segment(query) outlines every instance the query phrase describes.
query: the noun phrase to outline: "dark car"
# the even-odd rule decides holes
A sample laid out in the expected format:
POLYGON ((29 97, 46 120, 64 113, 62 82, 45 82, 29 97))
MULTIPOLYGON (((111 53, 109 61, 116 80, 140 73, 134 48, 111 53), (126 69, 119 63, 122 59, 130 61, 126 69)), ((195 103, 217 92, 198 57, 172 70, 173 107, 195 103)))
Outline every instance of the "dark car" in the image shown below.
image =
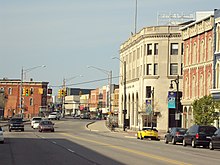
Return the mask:
POLYGON ((179 142, 182 143, 183 141, 183 137, 187 130, 188 129, 178 127, 174 127, 170 129, 165 136, 165 143, 168 144, 169 142, 173 142, 171 143, 175 145, 178 141, 179 142))
POLYGON ((214 134, 217 129, 216 127, 212 126, 195 125, 194 125, 190 127, 184 136, 183 142, 183 146, 185 146, 189 144, 194 148, 197 146, 199 146, 208 147, 210 142, 211 138, 214 134))
POLYGON ((39 129, 39 132, 45 131, 49 131, 54 132, 54 123, 50 122, 52 121, 46 120, 42 120, 44 121, 40 121, 38 129, 39 129))
POLYGON ((24 123, 22 118, 12 118, 9 120, 8 129, 10 133, 11 131, 12 130, 19 130, 24 131, 24 123))
POLYGON ((209 149, 212 150, 216 149, 220 149, 220 127, 214 134, 211 138, 211 140, 209 144, 209 149))

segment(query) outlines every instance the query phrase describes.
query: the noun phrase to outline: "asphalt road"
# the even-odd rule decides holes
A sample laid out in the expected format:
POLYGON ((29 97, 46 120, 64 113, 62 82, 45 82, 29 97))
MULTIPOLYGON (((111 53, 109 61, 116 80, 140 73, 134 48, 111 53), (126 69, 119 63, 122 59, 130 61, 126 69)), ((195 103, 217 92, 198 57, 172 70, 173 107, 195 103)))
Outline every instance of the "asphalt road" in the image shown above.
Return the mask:
POLYGON ((0 144, 0 165, 75 165, 73 164, 88 165, 92 164, 95 165, 120 165, 124 164, 133 165, 140 165, 145 164, 149 165, 174 164, 182 164, 215 165, 220 164, 220 150, 209 151, 209 149, 199 148, 184 147, 180 145, 165 144, 161 141, 139 140, 134 137, 129 136, 125 133, 114 133, 106 131, 91 131, 86 129, 85 125, 92 121, 73 119, 69 119, 67 120, 55 121, 55 133, 47 132, 40 133, 36 130, 31 129, 30 125, 25 125, 25 132, 21 132, 17 131, 13 132, 4 131, 5 139, 5 144, 0 144))

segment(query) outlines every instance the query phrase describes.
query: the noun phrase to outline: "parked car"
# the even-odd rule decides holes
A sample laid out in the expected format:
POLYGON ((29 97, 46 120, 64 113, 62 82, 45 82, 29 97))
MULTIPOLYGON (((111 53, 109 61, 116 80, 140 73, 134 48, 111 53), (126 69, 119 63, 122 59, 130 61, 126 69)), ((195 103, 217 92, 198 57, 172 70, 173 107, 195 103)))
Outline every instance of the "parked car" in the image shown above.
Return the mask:
POLYGON ((217 129, 213 136, 211 138, 209 145, 209 149, 212 150, 216 149, 220 149, 220 128, 218 129, 217 129))
MULTIPOLYGON (((39 124, 39 121, 43 120, 42 119, 42 117, 33 117, 31 120, 31 126, 33 129, 34 124, 37 123, 39 124)), ((35 124, 35 126, 36 126, 36 125, 35 124)))
POLYGON ((10 133, 11 131, 12 130, 19 130, 24 131, 24 126, 23 119, 21 118, 16 118, 18 117, 14 118, 11 118, 9 121, 8 129, 10 133))
POLYGON ((0 127, 0 143, 4 144, 2 143, 4 143, 4 138, 3 131, 2 127, 0 127))
POLYGON ((39 130, 39 132, 45 131, 49 131, 54 132, 54 123, 50 122, 52 121, 47 120, 44 120, 40 121, 38 128, 39 130))
POLYGON ((137 132, 137 139, 139 139, 143 140, 145 138, 150 138, 152 140, 159 140, 158 137, 158 130, 156 128, 148 127, 143 127, 143 129, 137 132))
POLYGON ((189 145, 190 144, 194 149, 197 145, 198 146, 208 147, 210 142, 211 138, 214 134, 217 129, 216 127, 212 126, 195 125, 194 125, 190 127, 184 136, 183 142, 183 146, 189 145))
POLYGON ((58 112, 53 112, 49 114, 48 119, 49 120, 60 120, 61 116, 62 115, 58 112))
POLYGON ((187 130, 188 129, 178 127, 174 127, 170 129, 165 136, 165 143, 168 144, 170 142, 175 145, 177 143, 175 142, 179 142, 182 143, 183 141, 183 137, 187 130))

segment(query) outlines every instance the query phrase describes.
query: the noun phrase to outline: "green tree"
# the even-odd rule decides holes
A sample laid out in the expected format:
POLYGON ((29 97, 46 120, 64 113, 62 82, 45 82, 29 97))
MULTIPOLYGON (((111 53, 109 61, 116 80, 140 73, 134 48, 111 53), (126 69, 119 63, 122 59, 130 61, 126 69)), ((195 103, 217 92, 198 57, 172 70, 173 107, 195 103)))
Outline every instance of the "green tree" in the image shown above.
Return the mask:
POLYGON ((196 100, 192 103, 193 109, 194 120, 195 124, 204 125, 209 125, 213 123, 214 121, 218 119, 218 116, 216 114, 216 110, 217 108, 219 112, 220 101, 216 101, 209 95, 210 96, 205 96, 201 98, 196 100))

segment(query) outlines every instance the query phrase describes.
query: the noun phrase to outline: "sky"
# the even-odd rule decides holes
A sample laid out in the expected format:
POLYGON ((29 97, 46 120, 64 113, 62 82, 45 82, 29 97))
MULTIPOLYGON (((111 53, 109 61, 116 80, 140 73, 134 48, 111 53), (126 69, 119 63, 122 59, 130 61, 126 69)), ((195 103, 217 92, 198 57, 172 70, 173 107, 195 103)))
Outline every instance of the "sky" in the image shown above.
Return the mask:
MULTIPOLYGON (((98 69, 88 68, 89 65, 107 71, 112 71, 114 77, 118 77, 120 61, 111 57, 119 57, 119 51, 120 45, 128 39, 135 30, 135 4, 136 0, 0 0, 0 78, 21 79, 21 71, 23 66, 24 71, 32 68, 36 68, 26 73, 25 80, 32 78, 35 81, 46 81, 56 91, 63 83, 63 79, 67 79, 66 83, 68 87, 87 88, 97 88, 107 84, 107 80, 99 81, 95 81, 107 78, 107 73, 98 69), (47 67, 37 67, 43 65, 47 67)), ((178 13, 182 12, 187 13, 194 13, 197 11, 212 11, 217 8, 220 8, 220 0, 137 0, 137 32, 145 26, 157 26, 157 13, 166 12, 178 13)), ((113 78, 113 83, 118 84, 118 78, 113 78)))

